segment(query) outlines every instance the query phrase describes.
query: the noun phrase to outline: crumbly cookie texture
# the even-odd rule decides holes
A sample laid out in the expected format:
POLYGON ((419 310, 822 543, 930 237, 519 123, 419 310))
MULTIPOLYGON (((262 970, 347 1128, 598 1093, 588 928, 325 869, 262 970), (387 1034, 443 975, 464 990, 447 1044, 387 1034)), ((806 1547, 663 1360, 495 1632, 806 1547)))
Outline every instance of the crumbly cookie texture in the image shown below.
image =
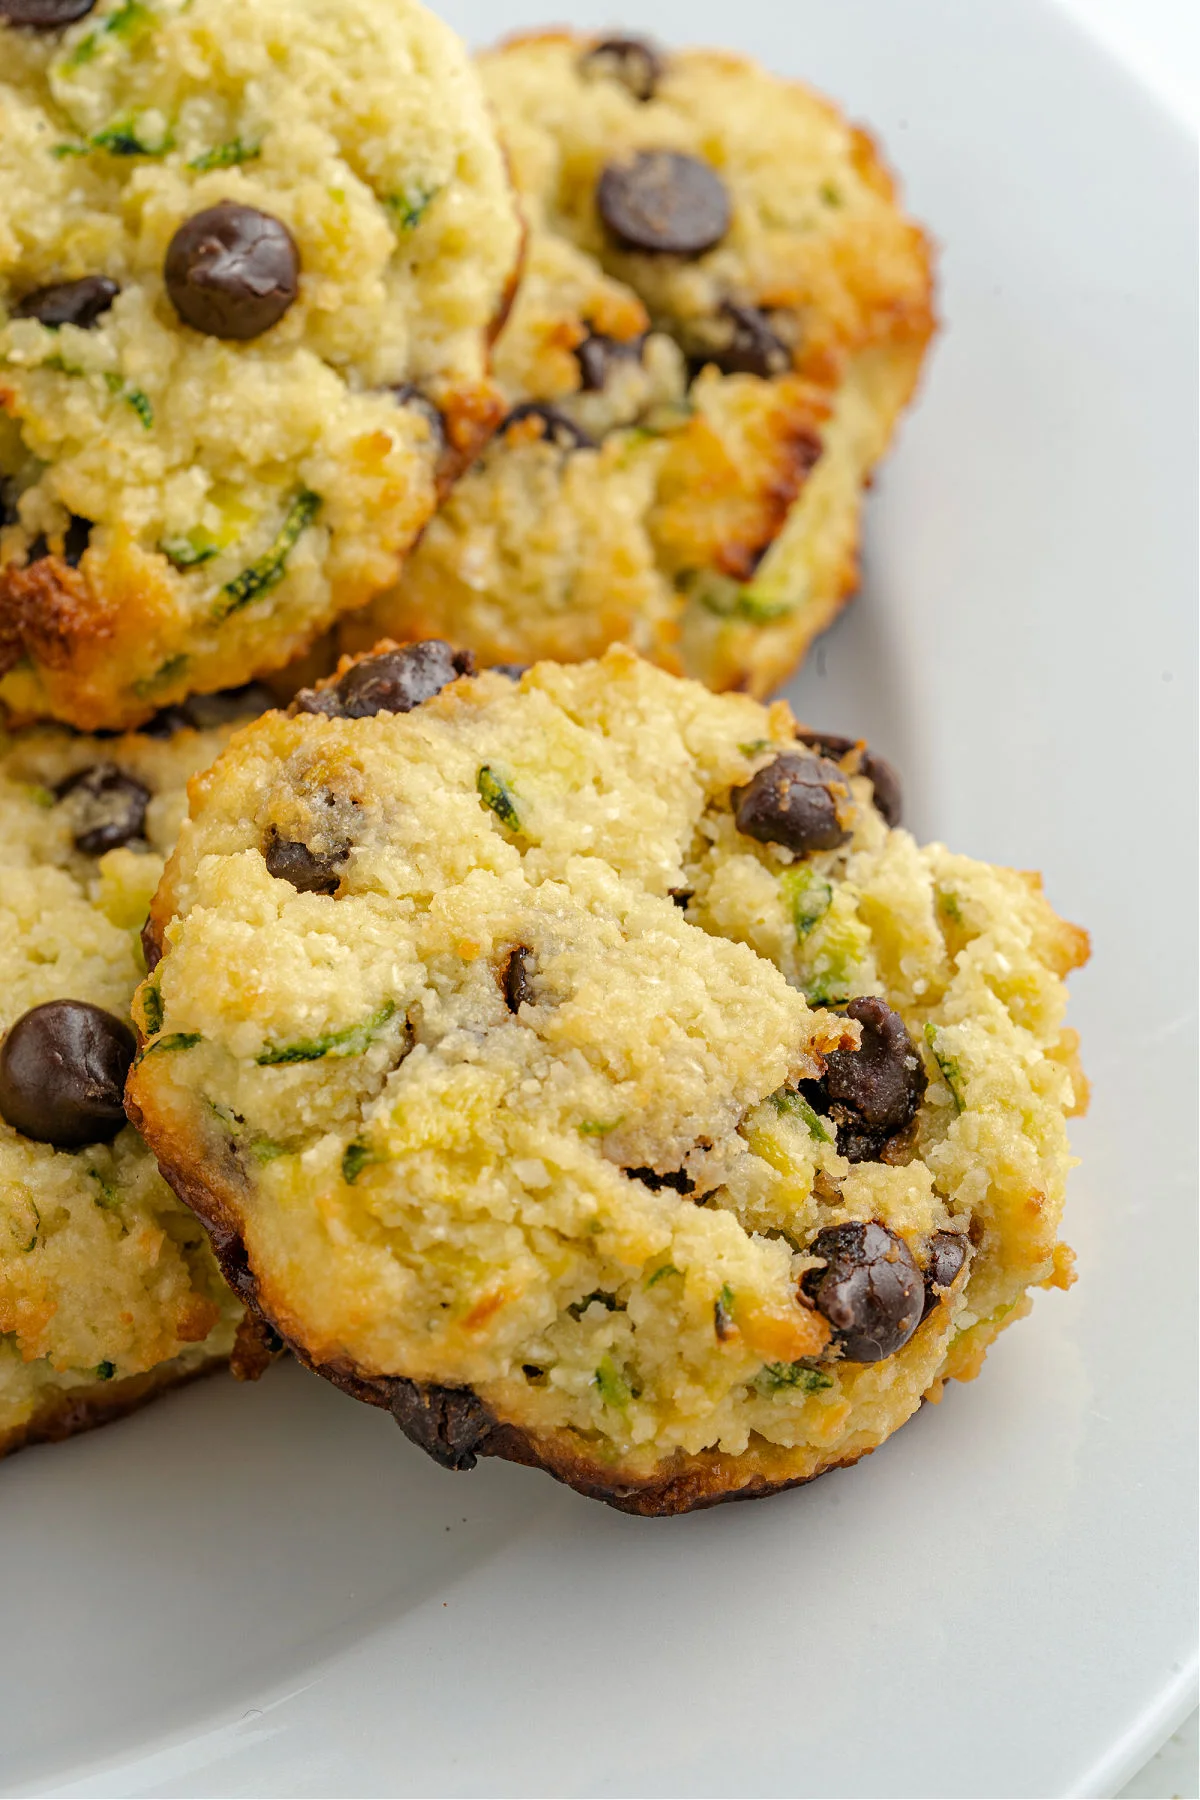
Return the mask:
MULTIPOLYGON (((35 1441, 60 1438, 126 1411, 161 1389, 228 1361, 241 1311, 218 1272, 202 1231, 165 1184, 147 1147, 128 1124, 108 1140, 69 1151, 21 1133, 2 1114, 11 1103, 7 1073, 0 1099, 0 1454, 35 1441)), ((40 727, 0 740, 0 975, 0 1035, 35 1007, 56 1001, 82 1002, 128 1022, 131 996, 146 970, 138 935, 186 806, 185 782, 229 740, 228 725, 202 730, 183 728, 164 740, 138 734, 98 740, 40 727)), ((34 1104, 53 1107, 54 1095, 41 1092, 34 1104)))
POLYGON ((1066 1285, 1071 1254, 1056 1242, 1070 1157, 1063 1117, 1084 1101, 1062 977, 1087 956, 1086 937, 1054 914, 1034 878, 917 843, 899 827, 896 776, 861 743, 800 735, 790 712, 674 678, 618 646, 597 662, 470 676, 470 657, 424 643, 345 665, 335 682, 246 728, 191 790, 191 814, 155 899, 150 929, 163 957, 134 1004, 143 1044, 128 1099, 171 1182, 206 1222, 232 1281, 310 1364, 359 1397, 389 1406, 410 1436, 451 1467, 492 1453, 542 1465, 573 1486, 635 1512, 672 1512, 802 1481, 875 1448, 951 1375, 972 1376, 996 1331, 1026 1308, 1031 1285, 1066 1285))
POLYGON ((0 25, 0 695, 16 717, 54 716, 86 729, 130 726, 187 692, 231 687, 294 658, 341 614, 388 586, 450 477, 495 426, 501 403, 488 373, 488 346, 514 278, 521 224, 478 78, 455 35, 414 0, 101 0, 65 30, 0 25))
POLYGON ((347 647, 365 650, 381 631, 400 637, 438 632, 474 648, 484 662, 585 658, 618 640, 713 687, 767 694, 784 678, 855 587, 862 490, 912 392, 933 327, 930 246, 903 211, 872 142, 814 92, 731 55, 689 49, 658 55, 646 47, 557 33, 517 41, 479 60, 530 227, 527 269, 497 348, 496 371, 514 417, 432 522, 396 585, 346 628, 347 647), (694 249, 710 205, 725 201, 711 248, 694 249), (651 248, 631 249, 618 234, 632 223, 651 248))

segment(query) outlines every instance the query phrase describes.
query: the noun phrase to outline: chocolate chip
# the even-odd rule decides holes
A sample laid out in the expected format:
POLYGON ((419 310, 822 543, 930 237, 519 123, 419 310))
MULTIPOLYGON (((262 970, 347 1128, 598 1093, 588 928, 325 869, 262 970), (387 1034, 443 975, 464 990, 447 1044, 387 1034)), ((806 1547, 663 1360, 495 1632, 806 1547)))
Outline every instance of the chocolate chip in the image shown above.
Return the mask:
MULTIPOLYGON (((62 560, 73 568, 78 566, 90 540, 92 522, 76 515, 71 515, 63 539, 62 560)), ((27 564, 33 564, 52 554, 45 535, 39 535, 30 545, 27 555, 27 564)))
POLYGON ((654 1191, 669 1187, 684 1196, 693 1194, 696 1186, 695 1181, 682 1169, 660 1173, 648 1167, 629 1168, 624 1171, 630 1178, 638 1180, 654 1191))
POLYGON ((967 1240, 963 1235, 942 1231, 933 1234, 930 1240, 924 1279, 924 1298, 922 1321, 940 1304, 943 1291, 951 1288, 962 1268, 966 1257, 967 1240))
POLYGON ((160 961, 162 952, 154 928, 152 918, 148 917, 141 930, 140 940, 147 972, 152 974, 160 961))
POLYGON ((685 911, 694 895, 694 890, 680 888, 668 890, 669 897, 678 908, 685 911))
POLYGON ((664 58, 655 46, 646 40, 634 37, 613 37, 596 42, 580 59, 579 66, 585 77, 611 78, 623 85, 636 101, 645 102, 652 98, 665 71, 664 58))
POLYGON ((87 855, 98 856, 142 837, 150 792, 144 784, 112 763, 101 762, 67 778, 53 790, 60 801, 69 800, 76 828, 73 839, 76 849, 87 855))
POLYGON ((603 334, 592 332, 575 347, 574 353, 580 369, 582 391, 597 392, 604 390, 615 363, 636 360, 641 354, 644 338, 640 337, 630 340, 619 340, 603 334))
POLYGON ((392 386, 389 390, 399 405, 411 407, 426 417, 430 425, 431 439, 440 448, 446 443, 446 428, 444 416, 434 402, 413 383, 403 383, 392 386))
POLYGON ((730 325, 728 337, 706 360, 713 362, 724 374, 745 373, 766 379, 786 373, 792 365, 792 354, 788 347, 772 328, 765 314, 754 306, 725 301, 720 312, 730 325))
POLYGON ((19 514, 18 495, 15 486, 11 482, 0 481, 0 529, 19 522, 19 514))
POLYGON ((288 714, 315 713, 333 717, 360 718, 374 716, 381 712, 406 713, 428 700, 460 676, 475 674, 475 660, 469 651, 457 651, 440 639, 429 639, 369 657, 353 665, 337 682, 328 688, 302 690, 292 702, 288 714))
POLYGON ((596 187, 596 204, 603 223, 618 243, 630 250, 695 257, 714 247, 727 234, 733 212, 728 193, 716 170, 699 158, 668 150, 644 150, 626 161, 607 164, 596 187))
POLYGON ((801 1279, 802 1292, 832 1325, 844 1361, 863 1363, 878 1362, 900 1350, 920 1324, 924 1295, 922 1277, 904 1240, 880 1222, 853 1221, 821 1230, 808 1248, 810 1254, 823 1258, 826 1267, 809 1269, 801 1279))
POLYGON ((902 819, 902 787, 900 779, 892 764, 857 740, 835 734, 798 729, 796 733, 797 739, 832 760, 840 762, 853 751, 858 753, 850 773, 860 773, 872 782, 874 804, 887 824, 894 829, 902 819))
POLYGON ((865 996, 851 1000, 844 1011, 861 1026, 860 1048, 852 1051, 835 1050, 825 1055, 825 1072, 820 1080, 800 1082, 800 1092, 815 1110, 831 1118, 837 1127, 837 1150, 851 1162, 877 1161, 887 1141, 912 1122, 926 1088, 927 1077, 923 1061, 912 1043, 902 1018, 877 997, 865 996))
POLYGON ((96 1005, 70 999, 51 1001, 26 1012, 12 1026, 0 1047, 0 1113, 11 1127, 27 1137, 65 1150, 111 1140, 126 1122, 123 1104, 124 1083, 137 1049, 133 1031, 127 1023, 96 1005))
POLYGON ((42 287, 26 295, 14 309, 14 317, 36 319, 45 326, 55 328, 68 324, 89 330, 111 306, 120 289, 118 284, 106 276, 92 275, 77 280, 42 287))
POLYGON ((746 786, 734 789, 731 795, 738 831, 761 842, 777 843, 799 854, 837 848, 851 837, 855 811, 846 776, 836 764, 819 757, 783 753, 755 774, 746 786))
POLYGON ((507 1007, 512 1014, 517 1014, 521 1004, 534 1004, 535 994, 531 977, 533 959, 532 954, 527 948, 519 946, 510 952, 503 969, 501 983, 507 1007))
POLYGON ((298 296, 299 252, 290 231, 276 217, 240 203, 224 201, 187 219, 177 230, 168 248, 164 269, 167 292, 182 321, 199 331, 221 339, 250 340, 267 331, 283 317, 298 296))
POLYGON ((515 682, 519 681, 532 665, 515 663, 499 663, 490 665, 491 671, 515 682))
POLYGON ((328 852, 314 852, 302 842, 282 836, 272 826, 264 853, 267 870, 273 877, 287 881, 299 892, 332 895, 340 885, 341 871, 349 851, 344 849, 328 852))
POLYGON ((75 515, 71 515, 64 538, 62 558, 70 567, 77 568, 90 541, 92 522, 75 515))
POLYGON ((0 0, 0 19, 11 25, 28 27, 45 31, 64 28, 89 14, 97 0, 0 0))
POLYGON ((594 440, 568 416, 552 405, 538 402, 526 402, 513 408, 500 428, 501 435, 523 420, 532 418, 540 421, 543 427, 542 438, 563 450, 594 448, 594 440))
POLYGON ((146 735, 159 739, 168 739, 181 729, 209 730, 242 719, 252 719, 273 708, 276 702, 269 689, 258 683, 249 683, 239 687, 209 694, 193 694, 183 701, 161 709, 140 729, 146 735))

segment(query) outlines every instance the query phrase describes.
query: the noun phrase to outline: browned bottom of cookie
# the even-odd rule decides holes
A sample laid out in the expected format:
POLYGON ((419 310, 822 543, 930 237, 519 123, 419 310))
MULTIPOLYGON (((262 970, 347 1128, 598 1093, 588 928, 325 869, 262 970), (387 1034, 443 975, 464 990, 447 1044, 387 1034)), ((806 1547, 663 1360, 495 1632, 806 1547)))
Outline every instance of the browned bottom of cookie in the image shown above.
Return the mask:
POLYGON ((96 1383, 51 1395, 28 1421, 0 1434, 0 1458, 38 1443, 56 1443, 116 1420, 148 1403, 161 1393, 226 1367, 228 1359, 218 1355, 197 1363, 177 1357, 143 1373, 103 1383, 96 1383))
POLYGON ((757 1498, 805 1484, 834 1468, 851 1466, 869 1451, 834 1460, 809 1475, 773 1479, 739 1458, 714 1452, 678 1456, 645 1479, 630 1480, 585 1455, 566 1431, 539 1438, 514 1425, 498 1421, 471 1389, 419 1384, 402 1377, 366 1375, 347 1363, 317 1362, 264 1313, 258 1301, 257 1282, 231 1213, 208 1185, 159 1160, 165 1179, 208 1228, 214 1252, 227 1282, 252 1315, 262 1321, 269 1356, 283 1345, 305 1366, 357 1400, 389 1410, 403 1432, 442 1467, 459 1472, 472 1469, 480 1457, 495 1457, 543 1470, 577 1492, 627 1513, 645 1516, 672 1516, 732 1501, 757 1498))

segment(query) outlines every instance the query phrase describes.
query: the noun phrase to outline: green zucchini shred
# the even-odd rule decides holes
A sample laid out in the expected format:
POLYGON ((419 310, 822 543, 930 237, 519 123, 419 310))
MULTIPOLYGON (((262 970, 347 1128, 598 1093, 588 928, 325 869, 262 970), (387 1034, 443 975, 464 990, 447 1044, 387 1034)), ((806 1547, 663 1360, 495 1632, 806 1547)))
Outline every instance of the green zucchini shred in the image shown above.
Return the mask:
POLYGON ((187 165, 192 171, 203 172, 225 169, 256 160, 261 156, 261 144, 256 142, 245 143, 239 136, 215 146, 190 160, 187 165))
POLYGON ((137 118, 131 117, 113 123, 87 138, 86 149, 90 151, 102 151, 115 157, 128 158, 136 157, 155 158, 167 155, 174 147, 174 135, 168 130, 159 144, 150 144, 138 135, 137 118))
POLYGON ((116 1373, 115 1365, 112 1361, 106 1360, 97 1365, 94 1372, 96 1377, 101 1381, 107 1381, 112 1379, 116 1373))
POLYGON ((349 1185, 354 1185, 364 1168, 380 1159, 369 1145, 359 1142, 351 1142, 342 1155, 341 1166, 342 1178, 349 1185))
POLYGON ((133 684, 133 692, 140 697, 147 697, 165 684, 177 678, 189 664, 190 658, 187 653, 177 652, 167 659, 151 675, 140 678, 133 684))
POLYGON ((288 557, 301 535, 315 519, 321 505, 321 498, 309 489, 300 489, 290 503, 283 523, 271 547, 223 587, 213 615, 220 621, 272 589, 283 579, 288 557))
POLYGON ((439 191, 436 187, 429 190, 413 187, 387 196, 384 203, 398 231, 403 234, 413 231, 422 220, 439 191))
POLYGON ((940 1052, 937 1047, 938 1033, 937 1027, 931 1022, 925 1022, 924 1036, 940 1073, 950 1093, 956 1114, 961 1114, 965 1108, 964 1087, 965 1079, 958 1059, 940 1052))
POLYGON ((311 1040, 299 1040, 286 1045, 268 1046, 254 1059, 259 1066, 272 1066, 319 1060, 327 1056, 339 1058, 362 1054, 396 1012, 395 1001, 388 1000, 366 1020, 311 1040))
POLYGON ((147 1037, 152 1037, 162 1030, 164 1011, 160 990, 157 984, 151 984, 143 988, 140 1001, 143 1029, 147 1037))
POLYGON ((579 1123, 577 1129, 582 1136, 589 1137, 601 1137, 615 1130, 623 1121, 624 1114, 611 1121, 586 1120, 579 1123))
POLYGON ((603 1402, 607 1405, 619 1408, 626 1406, 632 1397, 632 1391, 610 1356, 605 1356, 594 1371, 593 1381, 603 1402))
POLYGON ((89 1177, 95 1181, 101 1192, 95 1203, 101 1210, 120 1210, 120 1195, 114 1184, 104 1177, 97 1169, 93 1168, 88 1170, 89 1177))
POLYGON ((517 832, 521 829, 520 817, 511 790, 489 765, 482 765, 478 771, 476 779, 476 787, 482 803, 497 816, 507 829, 517 832))
POLYGON ((829 881, 805 864, 798 864, 782 872, 779 878, 797 942, 802 942, 829 911, 833 898, 833 888, 829 881))
POLYGON ((769 624, 795 611, 797 599, 767 593, 749 584, 743 584, 714 570, 692 571, 685 584, 688 597, 719 618, 740 620, 754 624, 769 624))
POLYGON ((833 1384, 833 1377, 799 1362, 793 1363, 766 1363, 754 1378, 753 1385, 759 1392, 767 1395, 787 1391, 802 1391, 809 1394, 831 1388, 833 1384))
POLYGON ((156 25, 153 13, 141 0, 125 0, 123 4, 83 38, 63 60, 61 66, 62 72, 71 72, 91 62, 108 39, 132 45, 156 25))
POLYGON ((184 571, 200 566, 216 557, 220 552, 221 547, 206 528, 198 525, 179 537, 161 540, 159 548, 177 570, 184 571))
POLYGON ((817 1142, 829 1144, 835 1141, 834 1133, 830 1131, 821 1117, 801 1094, 788 1088, 781 1088, 769 1096, 771 1103, 780 1114, 797 1118, 803 1123, 812 1138, 817 1142))
POLYGON ((158 1038, 146 1047, 140 1060, 153 1053, 182 1051, 189 1049, 200 1043, 202 1034, 194 1032, 181 1032, 166 1035, 158 1038))

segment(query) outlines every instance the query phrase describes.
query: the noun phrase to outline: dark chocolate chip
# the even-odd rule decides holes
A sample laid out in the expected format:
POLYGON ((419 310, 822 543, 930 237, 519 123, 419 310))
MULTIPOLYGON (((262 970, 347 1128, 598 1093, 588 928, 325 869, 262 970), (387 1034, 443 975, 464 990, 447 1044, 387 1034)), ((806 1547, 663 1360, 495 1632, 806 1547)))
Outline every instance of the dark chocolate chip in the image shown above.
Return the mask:
MULTIPOLYGON (((62 560, 73 568, 78 566, 90 540, 92 522, 75 515, 71 515, 63 539, 62 560)), ((52 553, 45 535, 39 535, 31 544, 27 554, 27 564, 32 564, 42 560, 52 553)))
POLYGON ((209 730, 241 719, 252 719, 273 708, 277 702, 268 689, 259 683, 249 683, 240 687, 209 694, 193 694, 183 701, 161 709, 140 729, 144 734, 161 739, 168 739, 181 729, 209 730))
POLYGON ((574 353, 580 369, 582 391, 597 392, 604 390, 614 365, 621 361, 633 361, 640 357, 645 337, 638 337, 631 340, 619 340, 603 334, 591 332, 575 348, 574 353))
POLYGON ((501 983, 507 1007, 514 1014, 518 1013, 521 1004, 534 1004, 535 994, 531 977, 533 961, 531 952, 523 946, 518 946, 509 953, 503 968, 501 983))
POLYGON ((78 567, 84 553, 88 547, 93 522, 72 514, 64 537, 63 560, 71 567, 78 567))
POLYGON ((515 663, 499 663, 490 665, 491 671, 515 682, 519 681, 532 665, 515 663))
POLYGON ((669 896, 675 905, 685 911, 694 895, 694 890, 681 888, 668 890, 669 896))
POLYGON ((446 443, 446 428, 444 416, 434 402, 413 383, 403 383, 392 386, 389 390, 399 405, 410 407, 419 412, 429 420, 432 441, 440 448, 446 443))
POLYGON ((442 640, 429 639, 363 659, 351 667, 337 682, 326 688, 301 690, 289 706, 289 714, 310 713, 342 718, 364 718, 383 712, 406 713, 428 700, 460 676, 475 674, 474 658, 469 651, 456 651, 442 640))
POLYGON ((0 0, 0 20, 12 25, 46 31, 64 28, 90 14, 97 0, 0 0))
POLYGON ((196 330, 221 339, 248 340, 260 336, 283 317, 297 297, 300 265, 297 246, 289 230, 274 216, 233 201, 224 201, 187 219, 177 230, 168 248, 164 268, 167 292, 180 318, 196 330))
POLYGON ((636 101, 645 102, 652 98, 665 71, 665 60, 655 45, 646 40, 634 37, 617 36, 596 42, 580 58, 579 68, 586 77, 612 78, 624 86, 636 101))
POLYGON ((859 1363, 878 1362, 900 1350, 919 1325, 925 1296, 921 1274, 905 1241, 881 1222, 851 1222, 823 1229, 808 1247, 809 1253, 822 1258, 826 1266, 808 1270, 801 1279, 802 1292, 831 1325, 844 1360, 859 1363))
POLYGON ((694 1193, 696 1185, 694 1180, 682 1169, 660 1173, 648 1167, 638 1167, 625 1170, 626 1175, 641 1182, 653 1190, 657 1191, 667 1187, 686 1197, 694 1193))
POLYGON ((152 974, 161 959, 161 951, 157 936, 154 930, 152 918, 148 917, 141 930, 140 940, 147 972, 152 974))
POLYGON ((759 841, 779 844, 798 854, 837 848, 851 837, 854 809, 846 776, 838 766, 822 757, 783 753, 757 772, 746 786, 732 790, 738 831, 759 841))
POLYGON ((644 150, 629 160, 607 164, 597 185, 596 202, 601 219, 611 235, 626 249, 695 258, 714 247, 727 233, 733 216, 729 195, 719 175, 705 160, 670 150, 644 150))
POLYGON ((939 1304, 944 1291, 952 1287, 963 1266, 967 1252, 967 1239, 963 1235, 942 1231, 933 1234, 930 1240, 924 1279, 924 1299, 922 1319, 928 1316, 939 1304))
POLYGON ((830 1117, 837 1127, 837 1149, 852 1162, 877 1161, 889 1139, 911 1124, 927 1086, 925 1066, 909 1036, 902 1018, 877 997, 865 996, 851 1000, 844 1011, 861 1026, 860 1048, 852 1051, 835 1050, 825 1055, 825 1073, 819 1080, 800 1082, 800 1091, 816 1111, 830 1117))
POLYGON ((272 826, 264 854, 267 870, 273 877, 287 881, 299 892, 333 895, 340 885, 342 869, 348 853, 345 848, 329 852, 315 852, 302 842, 281 836, 272 826))
POLYGON ((772 328, 765 314, 757 307, 726 300, 721 309, 722 316, 729 322, 729 333, 723 344, 707 358, 726 374, 745 373, 766 379, 786 373, 792 365, 792 352, 772 328))
POLYGON ((89 330, 111 306, 120 290, 118 284, 106 276, 92 275, 77 280, 42 287, 26 295, 15 308, 14 317, 36 319, 46 327, 55 328, 68 324, 89 330))
POLYGON ((886 823, 894 829, 902 819, 902 787, 899 776, 892 764, 857 740, 831 733, 797 729, 797 739, 832 760, 840 762, 852 752, 859 751, 852 773, 860 773, 872 782, 874 803, 886 823))
POLYGON ((18 492, 12 483, 0 481, 0 529, 19 522, 18 492))
POLYGON ((513 408, 500 428, 502 434, 523 420, 532 418, 540 421, 543 427, 542 438, 563 450, 594 448, 594 439, 568 416, 552 405, 538 402, 526 402, 513 408))
POLYGON ((48 1002, 24 1013, 12 1026, 0 1047, 0 1113, 11 1127, 27 1137, 65 1150, 111 1140, 126 1122, 123 1104, 125 1080, 137 1049, 130 1025, 94 1004, 67 999, 48 1002))
POLYGON ((53 790, 60 801, 69 800, 76 828, 73 839, 76 849, 87 855, 97 856, 141 838, 150 794, 144 784, 112 763, 102 761, 66 779, 53 790))

